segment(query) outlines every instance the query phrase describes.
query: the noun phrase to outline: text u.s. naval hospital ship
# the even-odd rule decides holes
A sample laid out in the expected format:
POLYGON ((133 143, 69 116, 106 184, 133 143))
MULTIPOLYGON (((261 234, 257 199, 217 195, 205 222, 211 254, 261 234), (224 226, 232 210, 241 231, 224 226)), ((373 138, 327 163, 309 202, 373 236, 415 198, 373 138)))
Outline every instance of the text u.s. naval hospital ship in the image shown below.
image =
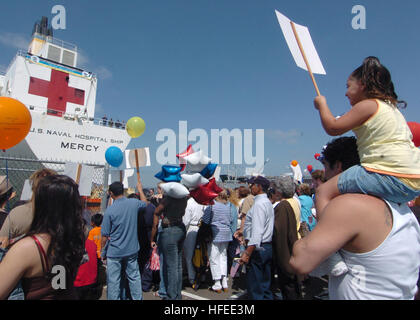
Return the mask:
POLYGON ((102 165, 106 164, 105 153, 110 146, 115 146, 124 151, 131 139, 123 126, 115 127, 100 119, 95 119, 95 111, 96 95, 98 80, 95 74, 77 67, 78 50, 76 46, 54 38, 52 28, 48 26, 48 19, 44 17, 35 24, 30 44, 27 52, 19 51, 10 64, 4 75, 0 74, 0 95, 16 99, 23 103, 30 111, 32 118, 32 127, 25 140, 1 154, 8 157, 79 163, 83 164, 102 165))

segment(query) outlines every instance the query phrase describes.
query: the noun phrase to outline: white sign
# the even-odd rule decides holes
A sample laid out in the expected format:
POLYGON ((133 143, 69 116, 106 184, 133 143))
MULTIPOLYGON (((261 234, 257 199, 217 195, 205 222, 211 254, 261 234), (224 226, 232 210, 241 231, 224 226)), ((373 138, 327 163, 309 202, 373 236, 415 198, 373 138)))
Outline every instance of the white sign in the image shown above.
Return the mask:
POLYGON ((128 169, 120 170, 112 168, 110 168, 109 175, 109 184, 111 184, 114 182, 122 182, 124 186, 124 188, 136 188, 137 184, 137 176, 135 173, 135 169, 128 169))
POLYGON ((147 147, 145 148, 134 149, 132 150, 126 150, 125 153, 125 159, 126 167, 129 168, 135 168, 137 167, 136 162, 136 150, 137 150, 138 163, 138 167, 147 167, 151 166, 149 148, 147 147))
MULTIPOLYGON (((296 24, 294 24, 296 31, 307 59, 312 72, 313 73, 325 75, 326 73, 324 68, 313 43, 311 36, 307 27, 296 24)), ((297 66, 309 72, 301 52, 291 24, 292 22, 291 20, 276 10, 277 18, 289 48, 295 61, 297 66)))
POLYGON ((29 182, 29 180, 25 180, 22 191, 20 200, 25 201, 31 200, 32 196, 32 190, 31 186, 29 182))
POLYGON ((89 166, 73 163, 66 163, 65 168, 63 174, 68 176, 78 183, 79 187, 79 194, 82 196, 91 196, 92 183, 94 174, 94 166, 89 166))

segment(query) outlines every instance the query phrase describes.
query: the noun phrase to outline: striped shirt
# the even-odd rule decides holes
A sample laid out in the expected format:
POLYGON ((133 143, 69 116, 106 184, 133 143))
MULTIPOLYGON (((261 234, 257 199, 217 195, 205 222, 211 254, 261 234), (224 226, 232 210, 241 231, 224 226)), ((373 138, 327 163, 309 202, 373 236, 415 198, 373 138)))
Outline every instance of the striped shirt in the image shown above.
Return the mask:
POLYGON ((231 224, 231 209, 229 204, 224 204, 216 201, 214 205, 207 207, 204 213, 203 218, 203 222, 208 224, 211 219, 211 224, 213 235, 213 243, 224 242, 228 242, 232 241, 231 224))

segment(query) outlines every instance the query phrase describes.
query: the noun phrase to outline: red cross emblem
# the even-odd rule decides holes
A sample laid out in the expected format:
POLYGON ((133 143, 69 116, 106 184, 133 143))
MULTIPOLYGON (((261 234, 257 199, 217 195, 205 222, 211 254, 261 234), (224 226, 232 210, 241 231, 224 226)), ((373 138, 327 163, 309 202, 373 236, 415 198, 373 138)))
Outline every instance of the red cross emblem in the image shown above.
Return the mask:
POLYGON ((85 91, 68 86, 69 74, 51 69, 51 80, 48 81, 33 77, 30 77, 30 81, 28 93, 31 94, 46 97, 48 98, 47 114, 62 117, 66 110, 67 101, 75 104, 84 105, 85 91))

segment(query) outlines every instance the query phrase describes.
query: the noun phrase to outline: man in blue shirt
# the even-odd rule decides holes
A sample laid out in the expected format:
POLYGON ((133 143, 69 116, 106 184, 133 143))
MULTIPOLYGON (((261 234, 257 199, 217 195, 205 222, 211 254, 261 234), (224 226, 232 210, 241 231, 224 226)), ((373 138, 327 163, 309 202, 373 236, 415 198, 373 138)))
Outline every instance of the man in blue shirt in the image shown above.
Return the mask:
POLYGON ((248 298, 251 300, 272 300, 273 298, 270 288, 271 280, 272 248, 272 240, 274 225, 274 211, 271 203, 266 194, 270 185, 270 181, 261 176, 251 178, 248 182, 251 186, 251 192, 254 196, 254 204, 247 214, 244 226, 244 237, 246 245, 246 249, 243 253, 239 261, 240 264, 247 264, 246 276, 248 298))
POLYGON ((131 296, 133 300, 142 300, 142 291, 141 278, 137 261, 139 246, 137 230, 138 220, 138 209, 146 207, 147 201, 142 189, 141 183, 139 180, 137 187, 142 200, 134 199, 127 199, 124 195, 124 188, 122 182, 114 182, 109 187, 109 194, 113 201, 112 205, 106 210, 101 227, 102 243, 103 248, 107 240, 109 240, 107 252, 107 296, 108 300, 121 300, 121 289, 123 285, 121 282, 121 271, 125 268, 125 272, 129 285, 131 296))

